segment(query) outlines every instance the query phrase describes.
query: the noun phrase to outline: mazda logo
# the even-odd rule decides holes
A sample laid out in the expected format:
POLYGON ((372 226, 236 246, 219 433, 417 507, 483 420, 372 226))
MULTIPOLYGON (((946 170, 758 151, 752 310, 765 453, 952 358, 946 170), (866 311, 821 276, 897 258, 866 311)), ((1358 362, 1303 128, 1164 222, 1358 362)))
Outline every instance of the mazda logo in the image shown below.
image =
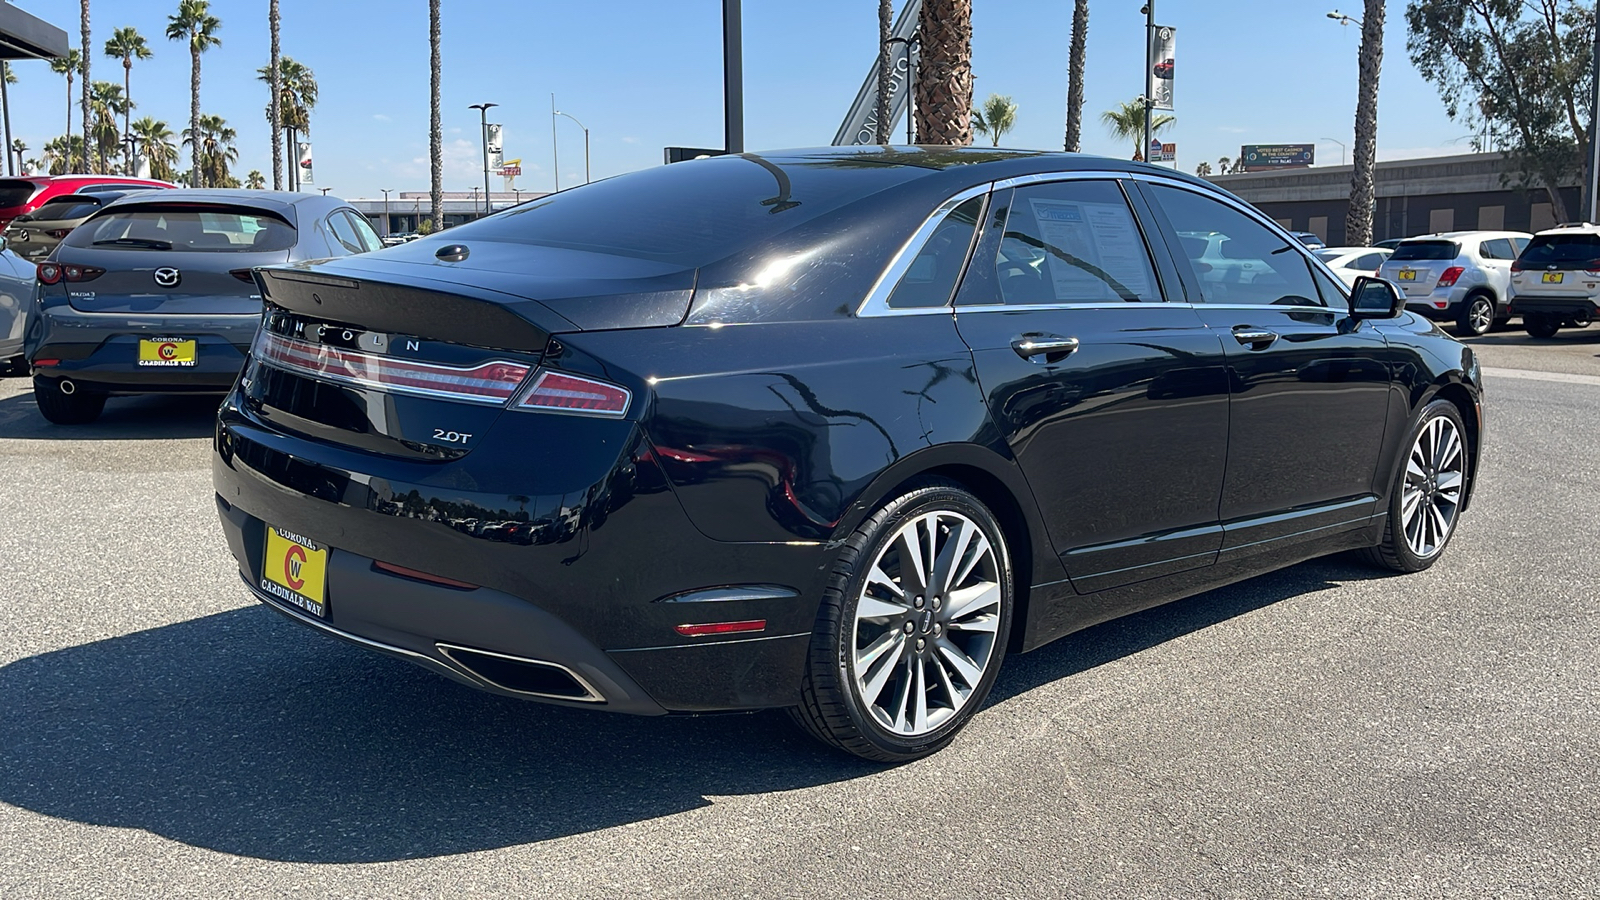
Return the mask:
POLYGON ((170 288, 178 286, 181 280, 180 272, 176 268, 170 267, 162 267, 155 270, 153 274, 154 281, 160 286, 170 288))

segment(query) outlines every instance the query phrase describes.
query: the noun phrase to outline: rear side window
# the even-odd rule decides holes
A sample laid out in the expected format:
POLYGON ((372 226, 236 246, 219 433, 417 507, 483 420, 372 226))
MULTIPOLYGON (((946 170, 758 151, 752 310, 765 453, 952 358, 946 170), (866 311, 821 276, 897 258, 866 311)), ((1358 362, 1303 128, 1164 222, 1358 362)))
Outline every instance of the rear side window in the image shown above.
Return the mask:
POLYGON ((1459 247, 1455 242, 1434 240, 1432 241, 1408 241, 1400 243, 1390 258, 1391 261, 1435 261, 1454 260, 1459 254, 1459 247))
POLYGON ((1228 204, 1191 191, 1154 184, 1149 189, 1177 233, 1180 265, 1187 261, 1206 303, 1228 304, 1324 306, 1314 283, 1309 262, 1302 254, 1302 248, 1288 244, 1280 235, 1228 204))
POLYGON ((62 220, 83 218, 98 210, 100 205, 97 201, 75 198, 57 198, 46 202, 29 215, 33 220, 62 220))
POLYGON ((1161 298, 1149 256, 1139 228, 1118 185, 1110 181, 1069 181, 1016 188, 995 262, 1001 295, 1007 305, 1106 302, 1159 302, 1161 298))
POLYGON ((1385 259, 1385 255, 1380 253, 1370 253, 1359 257, 1345 267, 1356 270, 1376 272, 1385 259))
POLYGON ((354 229, 354 225, 344 214, 342 210, 338 210, 328 216, 327 224, 337 240, 348 253, 358 254, 366 251, 354 229))
POLYGON ((262 252, 287 250, 295 244, 295 230, 281 219, 252 211, 225 207, 205 208, 138 208, 112 209, 72 231, 64 241, 67 246, 217 252, 262 252))
POLYGON ((1535 236, 1521 255, 1520 262, 1525 266, 1539 266, 1584 263, 1600 258, 1600 235, 1589 233, 1569 233, 1535 236))
POLYGON ((346 209, 343 213, 350 221, 357 237, 363 247, 364 252, 368 252, 381 249, 382 245, 381 241, 365 217, 353 211, 346 209))
POLYGON ((1515 259, 1516 253, 1509 239, 1502 238, 1484 241, 1480 248, 1480 254, 1484 259, 1507 260, 1515 259))
POLYGON ((0 208, 9 208, 25 205, 40 187, 33 182, 14 179, 0 179, 0 208))
POLYGON ((888 307, 895 309, 942 307, 948 304, 968 254, 982 209, 982 196, 965 201, 943 219, 907 269, 888 300, 888 307))

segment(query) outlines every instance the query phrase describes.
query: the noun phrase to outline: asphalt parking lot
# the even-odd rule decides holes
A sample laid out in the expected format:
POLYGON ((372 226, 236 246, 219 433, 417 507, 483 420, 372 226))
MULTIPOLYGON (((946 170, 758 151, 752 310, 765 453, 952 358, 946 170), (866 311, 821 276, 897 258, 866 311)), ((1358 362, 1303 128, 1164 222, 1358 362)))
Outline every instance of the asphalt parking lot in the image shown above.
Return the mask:
POLYGON ((1600 327, 1536 343, 1514 330, 1475 340, 1487 367, 1491 444, 1478 493, 1444 561, 1423 575, 1389 578, 1342 557, 1323 559, 1098 627, 1007 663, 990 704, 948 751, 893 769, 861 763, 811 744, 779 714, 641 720, 501 700, 309 632, 248 599, 216 526, 209 475, 209 399, 113 400, 101 422, 79 429, 52 428, 38 416, 25 379, 0 380, 0 898, 173 897, 1059 897, 1592 897, 1600 894, 1600 327))

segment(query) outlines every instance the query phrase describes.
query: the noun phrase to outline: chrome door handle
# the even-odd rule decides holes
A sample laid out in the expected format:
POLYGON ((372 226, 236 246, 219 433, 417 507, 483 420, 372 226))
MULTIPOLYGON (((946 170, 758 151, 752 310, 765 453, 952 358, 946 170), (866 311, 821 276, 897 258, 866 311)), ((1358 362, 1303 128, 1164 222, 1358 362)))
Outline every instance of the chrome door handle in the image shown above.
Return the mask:
POLYGON ((1080 345, 1078 338, 1039 334, 1027 334, 1014 339, 1011 344, 1015 352, 1023 358, 1031 360, 1036 356, 1066 355, 1076 351, 1080 345))
POLYGON ((1257 329, 1242 329, 1233 331, 1234 338, 1242 344, 1251 345, 1262 345, 1270 343, 1277 339, 1278 335, 1272 331, 1257 329))

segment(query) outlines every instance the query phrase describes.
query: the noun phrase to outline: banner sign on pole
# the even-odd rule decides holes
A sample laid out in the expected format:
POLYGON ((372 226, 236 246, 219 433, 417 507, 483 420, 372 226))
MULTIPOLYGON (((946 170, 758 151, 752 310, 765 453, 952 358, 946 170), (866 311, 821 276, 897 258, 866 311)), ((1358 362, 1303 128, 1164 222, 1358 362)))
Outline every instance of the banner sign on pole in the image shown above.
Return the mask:
POLYGON ((490 123, 487 126, 487 134, 486 139, 488 158, 488 168, 493 171, 503 167, 502 134, 502 124, 490 123))
POLYGON ((1152 62, 1152 69, 1147 75, 1147 95, 1154 109, 1173 110, 1173 87, 1175 56, 1175 28, 1168 26, 1156 26, 1149 34, 1150 45, 1149 58, 1152 62))
POLYGON ((312 144, 308 142, 299 142, 297 152, 298 160, 299 182, 306 184, 314 183, 312 163, 312 144))

